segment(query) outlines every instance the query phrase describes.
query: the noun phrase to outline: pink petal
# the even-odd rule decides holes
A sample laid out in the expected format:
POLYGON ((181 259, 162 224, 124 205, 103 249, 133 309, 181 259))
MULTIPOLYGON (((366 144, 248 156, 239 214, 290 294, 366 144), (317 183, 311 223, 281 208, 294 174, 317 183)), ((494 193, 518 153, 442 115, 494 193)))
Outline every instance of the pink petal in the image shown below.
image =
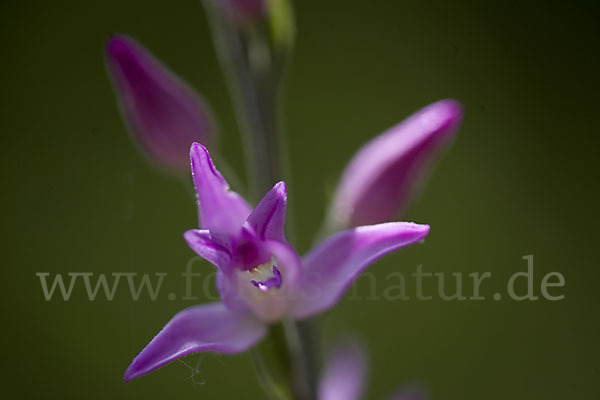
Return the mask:
POLYGON ((279 182, 268 192, 257 206, 251 213, 247 221, 248 225, 252 228, 255 234, 261 239, 276 240, 276 241, 285 242, 284 228, 286 211, 287 195, 286 187, 284 182, 279 182))
POLYGON ((300 288, 294 300, 293 315, 298 318, 303 318, 322 312, 335 305, 355 279, 371 264, 381 257, 398 249, 418 242, 424 239, 429 231, 429 226, 403 222, 392 222, 383 224, 358 227, 333 235, 308 253, 303 259, 303 270, 300 288))
POLYGON ((191 148, 190 153, 193 179, 197 195, 200 221, 200 227, 219 233, 224 233, 236 236, 240 231, 243 223, 250 213, 250 207, 242 197, 229 189, 229 185, 215 167, 206 148, 200 144, 194 143, 191 148))
POLYGON ((126 382, 155 370, 178 358, 197 352, 214 352, 228 354, 240 353, 246 350, 257 342, 265 335, 267 328, 250 314, 246 313, 235 313, 230 311, 220 302, 187 308, 176 315, 167 324, 133 361, 126 371, 124 378, 126 382))

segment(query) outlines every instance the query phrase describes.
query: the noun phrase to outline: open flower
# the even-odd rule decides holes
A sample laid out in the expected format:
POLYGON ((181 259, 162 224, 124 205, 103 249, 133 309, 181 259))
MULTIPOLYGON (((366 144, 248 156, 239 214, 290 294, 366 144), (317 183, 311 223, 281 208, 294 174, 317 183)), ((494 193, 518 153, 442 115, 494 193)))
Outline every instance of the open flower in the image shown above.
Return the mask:
POLYGON ((134 134, 136 140, 150 160, 167 169, 182 172, 187 171, 189 146, 196 141, 200 141, 210 147, 214 138, 214 130, 210 111, 199 95, 165 67, 133 39, 118 35, 110 38, 106 46, 106 58, 108 71, 112 79, 125 121, 134 134))
POLYGON ((461 105, 452 100, 442 100, 426 107, 372 140, 359 150, 344 171, 329 210, 328 223, 332 230, 392 220, 406 208, 418 190, 423 176, 438 155, 454 137, 462 117, 461 105))
POLYGON ((217 285, 223 302, 191 307, 177 314, 134 360, 125 373, 126 381, 148 373, 180 357, 199 351, 207 351, 231 354, 241 352, 252 346, 264 336, 270 323, 286 318, 307 318, 334 306, 356 277, 369 265, 386 254, 405 246, 421 241, 429 232, 429 226, 402 222, 395 222, 359 227, 336 234, 322 242, 301 259, 285 239, 284 228, 287 195, 284 182, 280 182, 273 187, 252 211, 244 199, 230 189, 227 183, 215 168, 206 149, 195 142, 191 149, 192 174, 197 194, 200 223, 200 229, 187 231, 183 237, 194 251, 217 267, 217 285))
MULTIPOLYGON (((317 400, 358 400, 362 397, 364 393, 367 370, 367 358, 366 353, 362 346, 356 341, 345 340, 341 342, 336 346, 328 357, 327 364, 319 382, 318 393, 317 400)), ((423 400, 425 397, 422 390, 414 388, 400 390, 387 399, 390 400, 423 400)))

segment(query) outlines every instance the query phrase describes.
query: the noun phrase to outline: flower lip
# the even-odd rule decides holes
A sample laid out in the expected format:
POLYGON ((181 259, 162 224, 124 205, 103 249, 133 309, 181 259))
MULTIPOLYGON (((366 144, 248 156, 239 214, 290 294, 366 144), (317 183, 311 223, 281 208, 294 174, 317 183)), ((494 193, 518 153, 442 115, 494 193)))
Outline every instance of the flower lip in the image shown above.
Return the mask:
POLYGON ((269 260, 250 269, 238 269, 231 276, 232 288, 237 296, 244 301, 247 307, 261 320, 267 322, 272 322, 280 319, 287 312, 290 290, 294 284, 294 275, 293 266, 288 264, 289 260, 284 259, 280 259, 278 252, 272 252, 269 260))
POLYGON ((280 272, 278 268, 273 264, 269 272, 268 266, 264 264, 254 269, 264 268, 264 271, 256 272, 252 271, 251 274, 260 274, 261 278, 256 278, 265 280, 258 280, 252 279, 250 282, 260 290, 263 291, 267 291, 273 289, 278 289, 282 286, 283 280, 280 272), (261 277, 264 274, 272 274, 268 277, 266 279, 261 277))

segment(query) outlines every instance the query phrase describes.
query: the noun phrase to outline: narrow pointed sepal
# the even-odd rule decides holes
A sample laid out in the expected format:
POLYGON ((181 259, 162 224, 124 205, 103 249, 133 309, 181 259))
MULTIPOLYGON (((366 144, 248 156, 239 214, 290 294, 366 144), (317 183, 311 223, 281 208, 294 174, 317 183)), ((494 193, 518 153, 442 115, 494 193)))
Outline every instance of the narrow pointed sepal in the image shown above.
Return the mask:
POLYGON ((418 242, 424 239, 429 232, 429 226, 405 222, 392 222, 382 224, 358 227, 338 233, 327 239, 303 257, 303 272, 300 287, 294 299, 293 315, 298 318, 305 318, 322 312, 334 306, 354 280, 370 265, 383 256, 401 248, 418 242))
POLYGON ((279 182, 268 192, 257 206, 251 213, 248 218, 247 222, 257 236, 263 240, 273 240, 285 242, 285 238, 284 229, 286 212, 287 196, 286 186, 284 182, 279 182))
POLYGON ((240 231, 244 222, 250 213, 250 208, 246 201, 235 192, 231 191, 228 184, 213 164, 208 151, 204 146, 198 143, 193 143, 190 150, 190 156, 193 179, 197 195, 200 224, 201 228, 210 230, 216 233, 224 233, 236 236, 240 231))
POLYGON ((227 354, 233 354, 243 352, 260 340, 266 333, 267 327, 249 313, 238 313, 230 311, 221 303, 210 304, 191 307, 180 312, 171 319, 167 324, 133 361, 126 371, 124 377, 126 382, 151 372, 177 359, 196 352, 213 352, 227 354))

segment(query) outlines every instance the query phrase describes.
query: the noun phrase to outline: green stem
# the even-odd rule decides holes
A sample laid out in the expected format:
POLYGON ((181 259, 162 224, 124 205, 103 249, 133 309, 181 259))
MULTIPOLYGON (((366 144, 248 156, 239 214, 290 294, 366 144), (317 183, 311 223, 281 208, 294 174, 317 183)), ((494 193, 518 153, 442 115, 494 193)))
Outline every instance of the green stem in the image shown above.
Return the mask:
POLYGON ((252 349, 250 353, 260 385, 271 400, 291 400, 289 393, 285 388, 278 384, 276 382, 267 369, 264 361, 259 353, 257 349, 252 349))
POLYGON ((285 334, 288 346, 288 350, 293 361, 292 366, 292 387, 297 400, 316 400, 316 363, 314 357, 315 353, 314 339, 314 334, 312 321, 299 321, 287 320, 283 322, 285 334))
POLYGON ((262 34, 249 26, 245 27, 244 35, 239 31, 238 27, 223 8, 221 0, 204 0, 219 58, 225 72, 230 92, 234 101, 236 114, 242 134, 252 200, 256 201, 278 181, 283 179, 284 174, 279 118, 279 87, 283 66, 278 66, 274 74, 273 60, 267 56, 271 52, 262 34))
MULTIPOLYGON (((227 82, 233 98, 238 122, 243 134, 251 198, 255 202, 277 182, 283 179, 287 170, 282 134, 280 90, 286 63, 286 55, 275 51, 268 38, 267 27, 259 22, 241 26, 228 15, 222 5, 222 0, 203 0, 207 12, 220 61, 227 75, 227 82)), ((272 326, 266 341, 272 347, 253 350, 252 357, 261 385, 272 399, 316 400, 315 353, 313 328, 310 322, 283 321, 282 326, 272 326), (282 374, 286 377, 278 381, 276 377, 282 374), (289 392, 283 389, 283 384, 290 387, 289 392), (277 352, 275 357, 269 352, 277 352)), ((288 238, 293 239, 291 224, 288 216, 287 230, 288 238)))

